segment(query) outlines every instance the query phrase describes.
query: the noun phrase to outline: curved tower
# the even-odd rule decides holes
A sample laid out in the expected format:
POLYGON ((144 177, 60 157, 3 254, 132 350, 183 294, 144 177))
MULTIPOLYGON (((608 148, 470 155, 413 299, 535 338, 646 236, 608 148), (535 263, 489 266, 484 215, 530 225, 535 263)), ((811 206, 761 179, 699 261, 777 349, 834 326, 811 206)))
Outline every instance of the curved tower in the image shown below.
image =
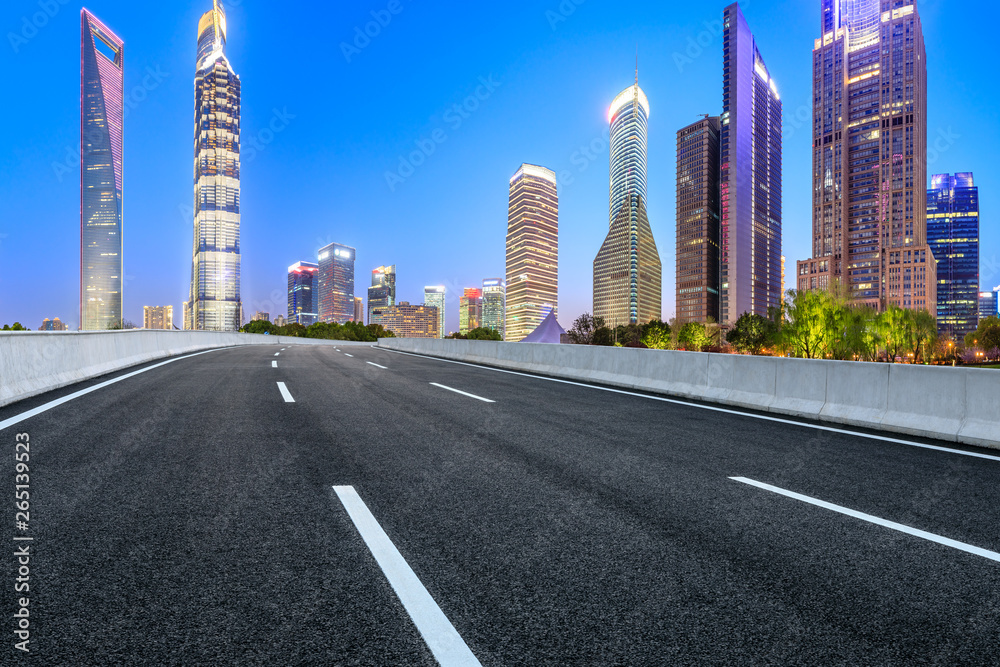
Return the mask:
POLYGON ((213 9, 202 16, 199 23, 195 85, 194 174, 194 223, 193 256, 190 300, 185 304, 185 328, 201 330, 229 331, 238 329, 242 325, 240 233, 240 81, 224 54, 227 33, 225 12, 220 2, 214 0, 213 9))
POLYGON ((609 110, 610 136, 610 181, 609 204, 609 225, 613 223, 619 208, 630 191, 646 200, 647 142, 647 126, 649 114, 648 100, 637 82, 617 95, 609 110))

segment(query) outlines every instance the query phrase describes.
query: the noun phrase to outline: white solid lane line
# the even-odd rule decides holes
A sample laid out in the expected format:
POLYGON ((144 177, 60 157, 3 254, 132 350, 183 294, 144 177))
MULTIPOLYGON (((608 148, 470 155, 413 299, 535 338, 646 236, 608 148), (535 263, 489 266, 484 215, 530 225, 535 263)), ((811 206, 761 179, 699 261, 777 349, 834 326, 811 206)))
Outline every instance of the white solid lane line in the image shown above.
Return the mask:
POLYGON ((344 352, 345 356, 353 358, 353 355, 346 353, 345 354, 344 352))
POLYGON ((477 666, 481 664, 401 555, 363 501, 352 486, 334 486, 333 488, 354 524, 435 658, 442 667, 477 666))
POLYGON ((835 427, 797 421, 790 419, 758 414, 699 403, 601 386, 574 381, 548 377, 476 364, 383 348, 374 347, 381 351, 478 368, 485 370, 521 376, 539 380, 566 384, 679 405, 801 427, 904 445, 1000 462, 1000 456, 991 455, 910 441, 904 439, 861 432, 835 427))
POLYGON ((54 400, 15 416, 0 422, 0 431, 72 400, 121 381, 174 362, 226 348, 216 348, 171 359, 118 377, 54 400))
POLYGON ((747 478, 739 477, 730 477, 730 479, 836 512, 855 518, 891 529, 995 561, 1000 563, 1000 553, 994 552, 941 536, 850 509, 747 478))
POLYGON ((282 396, 285 402, 294 403, 295 401, 286 386, 284 382, 277 382, 277 385, 282 396))
POLYGON ((272 368, 277 368, 277 362, 276 360, 272 360, 272 368))
POLYGON ((376 363, 368 361, 367 364, 375 366, 381 369, 387 369, 387 367, 380 365, 376 363))
POLYGON ((489 403, 494 403, 495 401, 488 399, 469 393, 450 387, 437 383, 432 382, 431 385, 454 392, 465 396, 489 403))

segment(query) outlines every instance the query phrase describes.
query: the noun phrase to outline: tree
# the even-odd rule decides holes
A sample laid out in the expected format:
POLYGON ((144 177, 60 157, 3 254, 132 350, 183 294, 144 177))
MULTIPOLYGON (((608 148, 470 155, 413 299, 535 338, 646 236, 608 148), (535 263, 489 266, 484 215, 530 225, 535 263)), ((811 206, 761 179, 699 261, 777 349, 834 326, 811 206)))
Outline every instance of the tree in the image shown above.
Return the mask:
POLYGON ((25 327, 19 322, 14 322, 13 325, 4 325, 2 331, 28 331, 29 329, 25 327))
POLYGON ((583 344, 587 345, 594 344, 593 338, 595 332, 605 326, 603 318, 593 316, 589 313, 584 313, 575 320, 572 327, 568 333, 571 340, 574 344, 583 344))
POLYGON ((642 335, 642 329, 639 325, 630 323, 626 325, 618 325, 614 330, 613 336, 615 345, 621 347, 627 346, 634 347, 642 345, 641 341, 642 335))
POLYGON ((726 335, 726 341, 740 352, 746 354, 759 355, 768 344, 771 337, 771 321, 757 314, 747 312, 740 316, 726 335))
POLYGON ((1000 347, 1000 318, 994 316, 980 320, 979 325, 976 331, 967 335, 965 341, 967 347, 977 347, 982 350, 990 350, 996 347, 1000 347))
POLYGON ((242 327, 240 330, 245 333, 260 334, 268 333, 273 335, 277 333, 277 327, 270 322, 265 320, 253 320, 242 327))
POLYGON ((710 344, 710 340, 706 325, 698 322, 688 322, 683 325, 678 334, 678 345, 689 351, 700 351, 710 344))
POLYGON ((641 341, 644 344, 649 348, 663 350, 670 349, 671 345, 671 329, 669 325, 659 320, 652 320, 644 326, 641 341))
POLYGON ((911 350, 915 363, 926 362, 927 358, 936 345, 938 333, 936 319, 932 314, 925 310, 912 311, 912 321, 911 350))
POLYGON ((479 340, 502 341, 503 339, 499 331, 491 328, 483 327, 478 327, 468 332, 465 337, 469 340, 479 340))
POLYGON ((889 305, 886 310, 880 313, 876 319, 883 336, 882 344, 887 356, 888 363, 894 363, 896 358, 906 349, 911 346, 912 330, 911 324, 912 320, 912 311, 905 310, 895 305, 889 305))
POLYGON ((827 346, 827 337, 826 306, 830 299, 826 293, 817 291, 805 291, 789 290, 790 301, 787 306, 789 321, 785 329, 785 340, 798 356, 809 358, 819 358, 825 355, 827 346))

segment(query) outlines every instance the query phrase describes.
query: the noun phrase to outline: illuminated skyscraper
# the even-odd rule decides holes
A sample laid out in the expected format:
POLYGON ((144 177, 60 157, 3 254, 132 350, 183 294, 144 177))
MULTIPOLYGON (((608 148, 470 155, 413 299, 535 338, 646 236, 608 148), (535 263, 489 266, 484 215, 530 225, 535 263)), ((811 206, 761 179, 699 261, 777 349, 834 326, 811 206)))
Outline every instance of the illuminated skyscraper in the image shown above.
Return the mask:
POLYGON ((445 314, 446 286, 426 286, 424 289, 425 305, 438 308, 438 316, 439 320, 438 331, 438 338, 442 338, 446 335, 445 314))
POLYGON ((813 55, 813 258, 797 262, 799 290, 819 288, 836 281, 842 283, 853 303, 869 305, 883 311, 889 304, 937 313, 935 260, 927 241, 927 112, 926 54, 916 0, 822 0, 822 36, 815 40, 813 55))
POLYGON ((341 244, 332 243, 320 249, 318 256, 318 292, 319 306, 318 311, 319 321, 329 323, 344 323, 354 319, 355 297, 355 249, 341 244))
POLYGON ((81 10, 81 247, 80 320, 82 330, 102 330, 122 321, 123 275, 123 131, 124 109, 123 78, 123 41, 87 10, 81 10))
POLYGON ((782 106, 775 81, 769 74, 756 42, 738 5, 734 3, 724 10, 723 31, 723 111, 720 121, 720 324, 731 325, 745 312, 766 316, 770 307, 779 307, 781 299, 782 181, 782 106))
POLYGON ((978 316, 980 320, 990 317, 997 317, 1000 313, 1000 285, 992 291, 979 292, 979 305, 978 316))
POLYGON ((482 297, 482 313, 481 326, 495 330, 503 337, 505 332, 505 310, 506 284, 504 280, 500 278, 483 280, 482 297))
POLYGON ((354 297, 354 321, 360 324, 364 324, 365 320, 364 313, 364 306, 363 301, 361 297, 354 297))
POLYGON ((320 267, 316 263, 300 261, 288 268, 287 293, 287 316, 290 323, 298 323, 307 327, 317 322, 319 317, 318 311, 319 301, 317 275, 320 267))
POLYGON ((199 21, 195 84, 194 175, 194 227, 191 287, 185 322, 195 329, 221 331, 238 330, 242 322, 240 227, 240 147, 241 83, 224 53, 227 33, 225 12, 220 2, 215 0, 213 9, 203 15, 199 21))
POLYGON ((558 197, 555 173, 546 168, 523 163, 509 181, 508 229, 506 239, 506 283, 507 287, 505 320, 506 340, 517 342, 532 332, 550 312, 558 312, 558 197))
POLYGON ((171 305, 166 306, 144 306, 144 323, 143 328, 148 329, 165 330, 169 330, 173 329, 173 310, 171 305))
POLYGON ((959 341, 978 328, 979 292, 979 246, 980 230, 978 189, 974 184, 972 173, 934 174, 927 195, 927 239, 937 264, 937 320, 939 334, 959 341))
POLYGON ((379 307, 372 314, 386 330, 391 332, 398 338, 441 338, 438 327, 439 323, 438 311, 435 307, 427 305, 413 305, 404 301, 388 307, 379 307))
POLYGON ((690 322, 707 322, 708 318, 718 321, 720 316, 719 195, 720 118, 716 116, 702 119, 680 130, 677 135, 676 206, 676 316, 678 325, 690 322))
POLYGON ((470 331, 482 326, 482 292, 476 288, 466 288, 460 300, 460 312, 459 333, 466 334, 470 331))
POLYGON ((602 318, 609 327, 645 322, 661 318, 662 284, 662 265, 649 223, 646 210, 647 127, 649 114, 648 100, 639 86, 636 72, 636 83, 623 91, 615 98, 609 110, 610 136, 610 212, 609 231, 593 263, 593 316, 602 318))
POLYGON ((391 307, 396 304, 396 265, 378 267, 372 271, 371 285, 368 289, 368 318, 370 323, 378 323, 377 317, 374 312, 376 309, 381 310, 391 307))

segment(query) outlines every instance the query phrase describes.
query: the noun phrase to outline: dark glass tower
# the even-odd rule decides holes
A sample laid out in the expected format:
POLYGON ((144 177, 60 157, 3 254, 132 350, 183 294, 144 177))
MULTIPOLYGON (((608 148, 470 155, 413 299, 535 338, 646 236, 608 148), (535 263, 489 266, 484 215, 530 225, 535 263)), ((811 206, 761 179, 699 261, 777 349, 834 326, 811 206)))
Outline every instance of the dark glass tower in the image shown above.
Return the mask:
POLYGON ((84 330, 102 330, 122 320, 123 230, 123 41, 87 10, 81 10, 81 241, 80 328, 84 330))
POLYGON ((396 274, 395 265, 381 266, 372 271, 371 287, 368 288, 368 322, 373 323, 379 323, 375 310, 383 311, 395 305, 396 301, 396 274))
POLYGON ((978 325, 979 277, 979 217, 978 188, 974 186, 973 173, 934 174, 927 195, 927 240, 937 264, 937 317, 939 333, 954 340, 964 340, 965 335, 976 330, 978 325))
POLYGON ((355 249, 341 244, 332 243, 320 249, 318 257, 318 274, 319 320, 328 323, 343 323, 354 320, 355 314, 354 280, 355 274, 355 249))
POLYGON ((289 267, 288 273, 287 314, 289 323, 295 322, 307 327, 318 321, 318 303, 317 276, 319 268, 315 263, 301 261, 289 267))
POLYGON ((222 331, 237 330, 242 323, 240 230, 240 114, 241 82, 224 54, 227 33, 225 12, 221 4, 216 0, 212 10, 204 14, 199 22, 195 91, 194 166, 194 222, 193 255, 190 299, 186 306, 185 326, 193 329, 222 331))

